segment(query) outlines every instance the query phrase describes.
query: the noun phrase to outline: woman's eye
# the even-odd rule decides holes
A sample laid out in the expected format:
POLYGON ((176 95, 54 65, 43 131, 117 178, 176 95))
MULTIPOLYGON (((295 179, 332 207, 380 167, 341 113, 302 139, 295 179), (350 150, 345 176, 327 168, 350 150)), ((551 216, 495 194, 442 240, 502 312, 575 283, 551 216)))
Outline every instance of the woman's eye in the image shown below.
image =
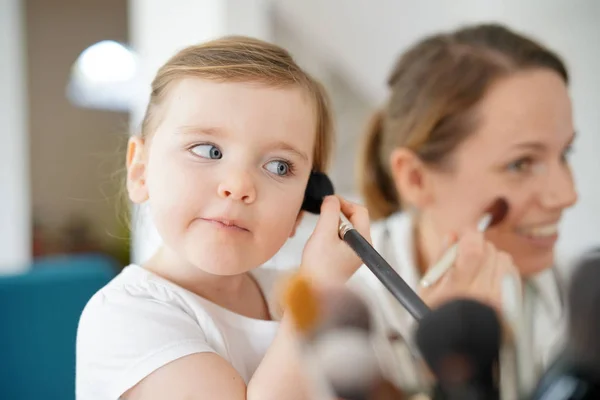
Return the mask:
POLYGON ((291 171, 290 164, 286 162, 282 161, 272 161, 268 163, 267 162, 266 168, 268 171, 279 176, 284 176, 288 175, 291 171))
POLYGON ((525 172, 529 170, 533 167, 534 161, 532 158, 528 157, 524 157, 508 164, 507 168, 509 171, 516 172, 525 172))
POLYGON ((569 145, 562 154, 561 159, 563 162, 568 163, 569 161, 570 155, 572 154, 573 150, 573 149, 572 145, 569 145))
POLYGON ((221 150, 217 147, 213 145, 209 144, 203 144, 194 146, 190 149, 193 153, 201 157, 209 159, 222 159, 222 154, 221 150))

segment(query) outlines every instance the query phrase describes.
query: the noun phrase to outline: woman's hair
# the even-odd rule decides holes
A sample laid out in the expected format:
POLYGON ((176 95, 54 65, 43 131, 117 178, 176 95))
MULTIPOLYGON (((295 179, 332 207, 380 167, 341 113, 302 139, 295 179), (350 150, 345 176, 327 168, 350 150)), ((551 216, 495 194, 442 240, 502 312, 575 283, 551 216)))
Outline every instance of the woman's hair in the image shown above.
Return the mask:
POLYGON ((263 84, 270 87, 299 87, 304 89, 314 104, 316 119, 316 138, 313 153, 313 169, 324 173, 327 168, 332 151, 334 135, 331 113, 327 96, 323 86, 299 67, 288 52, 281 47, 253 38, 238 36, 231 36, 188 47, 178 52, 161 67, 152 83, 150 99, 142 124, 141 133, 142 138, 148 138, 158 126, 161 107, 173 82, 185 78, 194 77, 222 82, 246 82, 263 84))
POLYGON ((422 40, 402 55, 395 65, 387 83, 390 91, 389 97, 383 108, 374 115, 369 125, 361 151, 359 166, 359 185, 372 219, 384 218, 401 209, 402 205, 390 171, 390 155, 395 148, 404 147, 411 150, 426 164, 438 167, 446 166, 452 153, 469 135, 476 127, 475 109, 493 83, 501 78, 516 72, 529 69, 546 68, 556 72, 568 83, 568 75, 565 65, 556 54, 530 39, 499 25, 487 24, 463 28, 451 33, 434 35, 422 40))

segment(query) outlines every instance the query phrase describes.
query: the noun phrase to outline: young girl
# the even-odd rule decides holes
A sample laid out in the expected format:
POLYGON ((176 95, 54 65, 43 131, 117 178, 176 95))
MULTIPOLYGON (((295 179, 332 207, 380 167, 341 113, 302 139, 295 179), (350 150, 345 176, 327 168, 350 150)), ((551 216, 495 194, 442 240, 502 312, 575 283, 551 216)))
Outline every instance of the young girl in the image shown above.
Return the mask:
MULTIPOLYGON (((311 170, 324 171, 330 155, 332 139, 331 118, 323 88, 295 64, 286 50, 260 41, 236 36, 186 48, 169 60, 157 73, 140 135, 130 139, 127 154, 127 189, 131 202, 146 203, 164 244, 143 266, 131 265, 90 300, 81 317, 77 343, 77 399, 303 399, 307 398, 289 316, 274 322, 270 308, 276 271, 258 268, 281 248, 301 220, 301 204, 311 170)), ((304 251, 301 271, 317 283, 344 283, 361 264, 353 252, 336 235, 341 210, 364 236, 369 234, 369 223, 366 209, 331 196, 324 201, 319 222, 304 251)))

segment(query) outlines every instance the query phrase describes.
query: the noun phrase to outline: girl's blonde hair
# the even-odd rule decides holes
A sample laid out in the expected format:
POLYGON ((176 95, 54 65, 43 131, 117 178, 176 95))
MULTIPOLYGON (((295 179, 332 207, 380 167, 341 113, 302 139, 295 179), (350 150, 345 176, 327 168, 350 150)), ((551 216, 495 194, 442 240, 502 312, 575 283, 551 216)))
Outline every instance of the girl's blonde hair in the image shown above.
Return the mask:
POLYGON ((299 87, 305 90, 314 103, 316 118, 316 138, 313 154, 313 171, 325 172, 329 164, 333 146, 334 132, 328 98, 322 85, 300 67, 296 63, 288 52, 279 46, 257 39, 240 36, 230 36, 185 48, 173 56, 159 69, 151 87, 150 100, 142 124, 140 133, 143 139, 149 137, 157 126, 158 115, 171 83, 184 78, 193 77, 224 82, 254 82, 274 87, 299 87))

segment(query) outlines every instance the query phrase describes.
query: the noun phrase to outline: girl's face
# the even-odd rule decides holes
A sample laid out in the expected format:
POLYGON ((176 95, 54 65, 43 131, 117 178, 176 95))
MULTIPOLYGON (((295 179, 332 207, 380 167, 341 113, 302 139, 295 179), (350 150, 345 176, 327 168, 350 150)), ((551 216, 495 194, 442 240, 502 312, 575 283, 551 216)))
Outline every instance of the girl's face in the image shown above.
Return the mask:
POLYGON ((153 219, 168 251, 182 261, 215 275, 231 275, 243 273, 264 263, 278 251, 295 229, 312 164, 316 132, 316 117, 310 98, 300 87, 275 88, 253 83, 224 83, 190 77, 174 83, 159 113, 160 123, 148 142, 139 144, 131 153, 128 169, 128 190, 133 201, 148 201, 153 219))
POLYGON ((487 207, 499 196, 505 197, 511 208, 504 222, 488 231, 487 236, 497 247, 511 254, 523 275, 529 275, 551 266, 554 260, 554 246, 558 237, 558 227, 563 211, 575 203, 577 198, 567 155, 574 137, 574 130, 570 99, 564 82, 559 75, 549 70, 538 69, 518 73, 497 82, 490 90, 478 107, 479 127, 452 155, 450 172, 430 171, 433 199, 425 209, 436 230, 443 233, 459 232, 467 226, 475 227, 487 207))

